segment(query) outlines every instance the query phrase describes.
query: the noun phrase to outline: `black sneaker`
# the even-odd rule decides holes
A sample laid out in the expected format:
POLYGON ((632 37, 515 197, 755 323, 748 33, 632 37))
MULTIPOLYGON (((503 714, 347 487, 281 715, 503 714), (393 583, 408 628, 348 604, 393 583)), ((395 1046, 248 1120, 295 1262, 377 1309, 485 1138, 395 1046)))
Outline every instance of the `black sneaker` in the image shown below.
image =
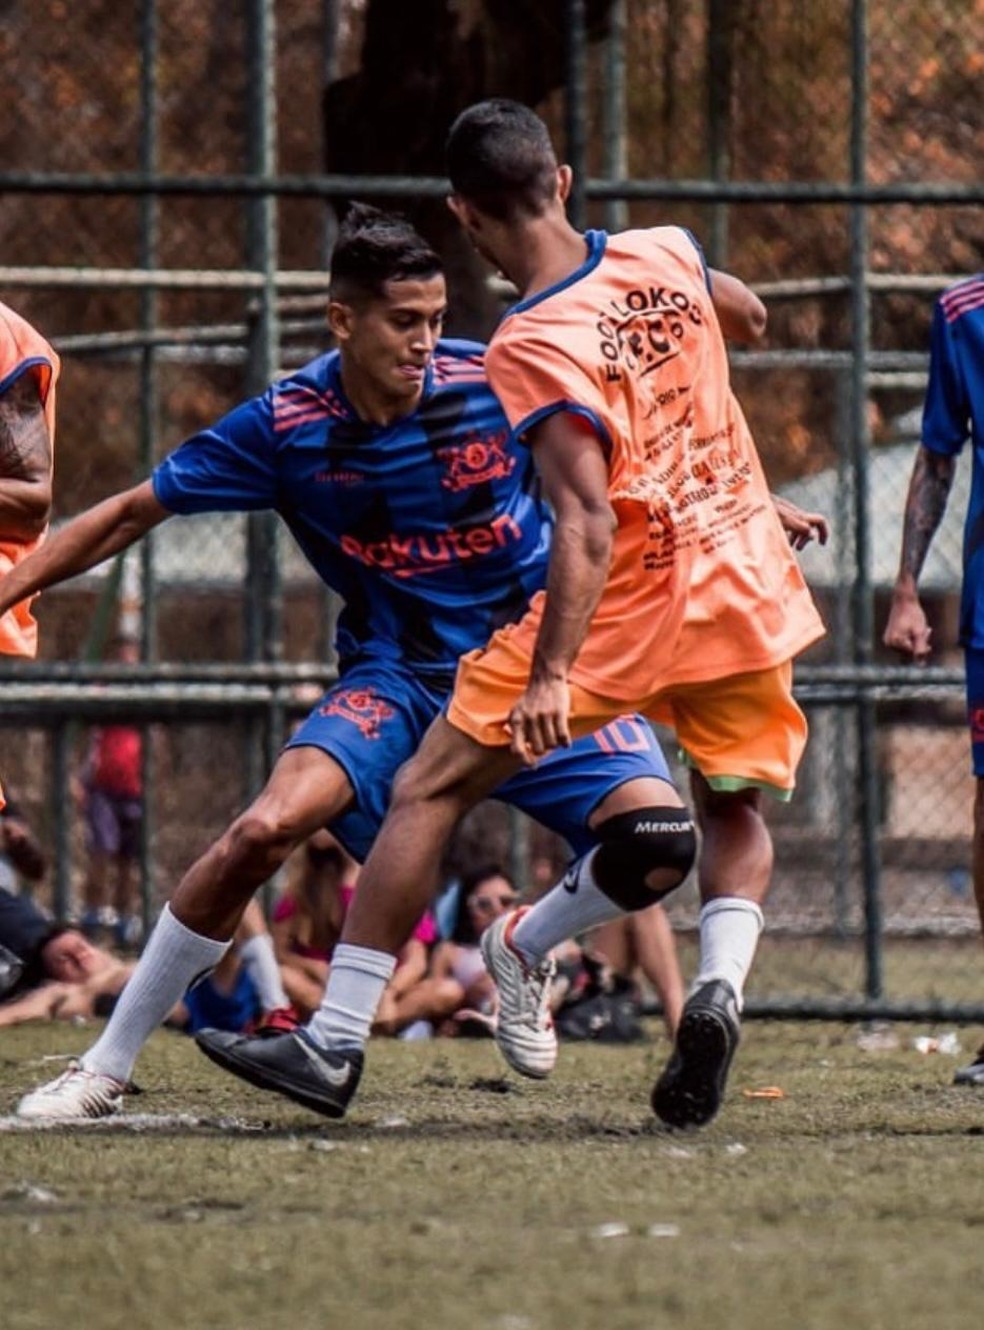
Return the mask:
POLYGON ((342 1117, 357 1088, 363 1068, 363 1053, 358 1050, 335 1051, 318 1047, 303 1030, 275 1037, 249 1036, 213 1029, 203 1029, 194 1036, 198 1046, 211 1060, 226 1070, 255 1086, 277 1092, 315 1111, 334 1118, 342 1117))
POLYGON ((674 1052, 653 1090, 651 1100, 654 1113, 665 1124, 679 1128, 704 1126, 718 1113, 723 1098, 728 1071, 740 1039, 740 1027, 735 994, 730 984, 723 980, 714 980, 705 984, 686 1002, 677 1034, 674 1052))
POLYGON ((972 1062, 956 1071, 954 1075, 954 1084, 964 1084, 984 1087, 984 1046, 983 1044, 976 1054, 972 1062))

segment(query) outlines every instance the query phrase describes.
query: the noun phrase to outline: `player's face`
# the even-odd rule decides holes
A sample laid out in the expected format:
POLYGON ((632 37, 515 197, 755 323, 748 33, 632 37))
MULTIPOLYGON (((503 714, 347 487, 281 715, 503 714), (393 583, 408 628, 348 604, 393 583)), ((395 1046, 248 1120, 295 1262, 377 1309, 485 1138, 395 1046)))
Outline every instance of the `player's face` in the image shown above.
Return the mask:
POLYGON ((401 401, 410 410, 422 394, 425 372, 442 331, 446 310, 446 288, 443 275, 426 278, 386 283, 383 297, 357 307, 339 305, 330 310, 330 321, 340 345, 347 379, 357 381, 360 387, 387 399, 401 401))

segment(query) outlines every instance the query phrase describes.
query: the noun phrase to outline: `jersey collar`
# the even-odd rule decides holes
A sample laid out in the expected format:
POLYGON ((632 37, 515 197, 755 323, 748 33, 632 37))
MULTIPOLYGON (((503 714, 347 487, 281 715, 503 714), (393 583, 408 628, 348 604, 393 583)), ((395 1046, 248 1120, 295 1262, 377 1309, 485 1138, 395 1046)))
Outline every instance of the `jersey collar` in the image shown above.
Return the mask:
POLYGON ((504 317, 526 310, 560 292, 578 281, 592 271, 600 262, 605 252, 608 236, 604 230, 589 230, 584 233, 584 238, 588 247, 588 253, 583 263, 557 283, 510 307, 506 312, 504 317))

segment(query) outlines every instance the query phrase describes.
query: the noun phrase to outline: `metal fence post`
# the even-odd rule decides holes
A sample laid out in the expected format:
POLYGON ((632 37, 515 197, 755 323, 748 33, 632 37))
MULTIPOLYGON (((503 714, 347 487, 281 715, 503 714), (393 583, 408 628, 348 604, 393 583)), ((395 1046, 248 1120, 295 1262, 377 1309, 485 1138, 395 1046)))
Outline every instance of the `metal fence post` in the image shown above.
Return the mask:
MULTIPOLYGON (((853 351, 851 412, 855 491, 856 568, 854 587, 854 654, 859 666, 872 662, 874 636, 871 540, 869 506, 870 501, 868 393, 868 365, 870 353, 870 315, 868 283, 868 242, 867 209, 859 202, 850 209, 851 314, 853 351)), ((858 810, 860 825, 865 924, 866 996, 871 1000, 882 996, 883 985, 881 870, 879 846, 879 803, 875 703, 865 694, 857 702, 858 768, 858 810)), ((867 158, 867 0, 852 0, 851 23, 852 60, 851 181, 856 186, 865 185, 867 158)))
MULTIPOLYGON (((263 393, 278 368, 279 346, 276 275, 278 255, 277 200, 272 193, 259 193, 250 204, 248 215, 247 263, 263 277, 249 343, 248 390, 255 394, 263 393)), ((246 658, 253 661, 277 661, 282 655, 282 602, 277 545, 277 518, 271 513, 249 515, 247 526, 247 563, 249 583, 246 607, 246 658)), ((252 174, 265 180, 276 170, 276 53, 274 5, 272 0, 252 0, 248 17, 248 165, 252 174)), ((252 720, 248 727, 245 773, 247 798, 253 797, 261 788, 267 772, 267 747, 264 730, 269 734, 273 721, 269 713, 265 721, 252 720)))
POLYGON ((585 0, 567 0, 567 62, 565 100, 565 118, 567 159, 573 170, 573 181, 568 203, 568 211, 571 224, 580 230, 586 226, 587 140, 585 117, 587 50, 585 0))
MULTIPOLYGON (((625 48, 627 25, 626 0, 609 0, 608 30, 605 45, 605 82, 602 106, 602 132, 604 144, 604 173, 611 180, 624 179, 628 173, 626 126, 626 71, 625 48)), ((614 197, 605 201, 605 226, 608 231, 615 232, 625 229, 628 224, 628 208, 626 200, 614 197)))
MULTIPOLYGON (((140 170, 152 175, 157 169, 158 12, 156 0, 143 0, 141 12, 140 127, 140 170)), ((150 932, 153 897, 153 851, 156 792, 151 729, 141 725, 142 816, 140 826, 139 863, 140 910, 143 936, 150 932)), ((155 438, 159 403, 156 349, 149 338, 140 353, 139 477, 149 475, 155 460, 155 438)), ((157 659, 157 600, 154 573, 154 531, 146 534, 140 548, 140 588, 141 660, 146 663, 157 659)), ((158 262, 159 201, 153 194, 140 199, 140 266, 151 271, 158 262)), ((147 286, 141 291, 140 314, 141 329, 148 335, 158 326, 159 302, 157 290, 147 286)))

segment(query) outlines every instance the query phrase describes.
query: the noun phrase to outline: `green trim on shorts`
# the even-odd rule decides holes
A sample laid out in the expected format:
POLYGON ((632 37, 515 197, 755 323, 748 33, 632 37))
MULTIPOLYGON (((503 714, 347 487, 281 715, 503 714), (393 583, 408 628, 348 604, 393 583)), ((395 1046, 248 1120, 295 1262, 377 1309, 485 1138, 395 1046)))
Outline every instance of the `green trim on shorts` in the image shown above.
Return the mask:
POLYGON ((711 789, 722 792, 737 792, 744 789, 758 788, 780 802, 790 802, 794 791, 768 782, 747 777, 721 775, 717 776, 709 776, 702 772, 687 751, 679 747, 677 753, 679 760, 690 769, 698 771, 711 789))

